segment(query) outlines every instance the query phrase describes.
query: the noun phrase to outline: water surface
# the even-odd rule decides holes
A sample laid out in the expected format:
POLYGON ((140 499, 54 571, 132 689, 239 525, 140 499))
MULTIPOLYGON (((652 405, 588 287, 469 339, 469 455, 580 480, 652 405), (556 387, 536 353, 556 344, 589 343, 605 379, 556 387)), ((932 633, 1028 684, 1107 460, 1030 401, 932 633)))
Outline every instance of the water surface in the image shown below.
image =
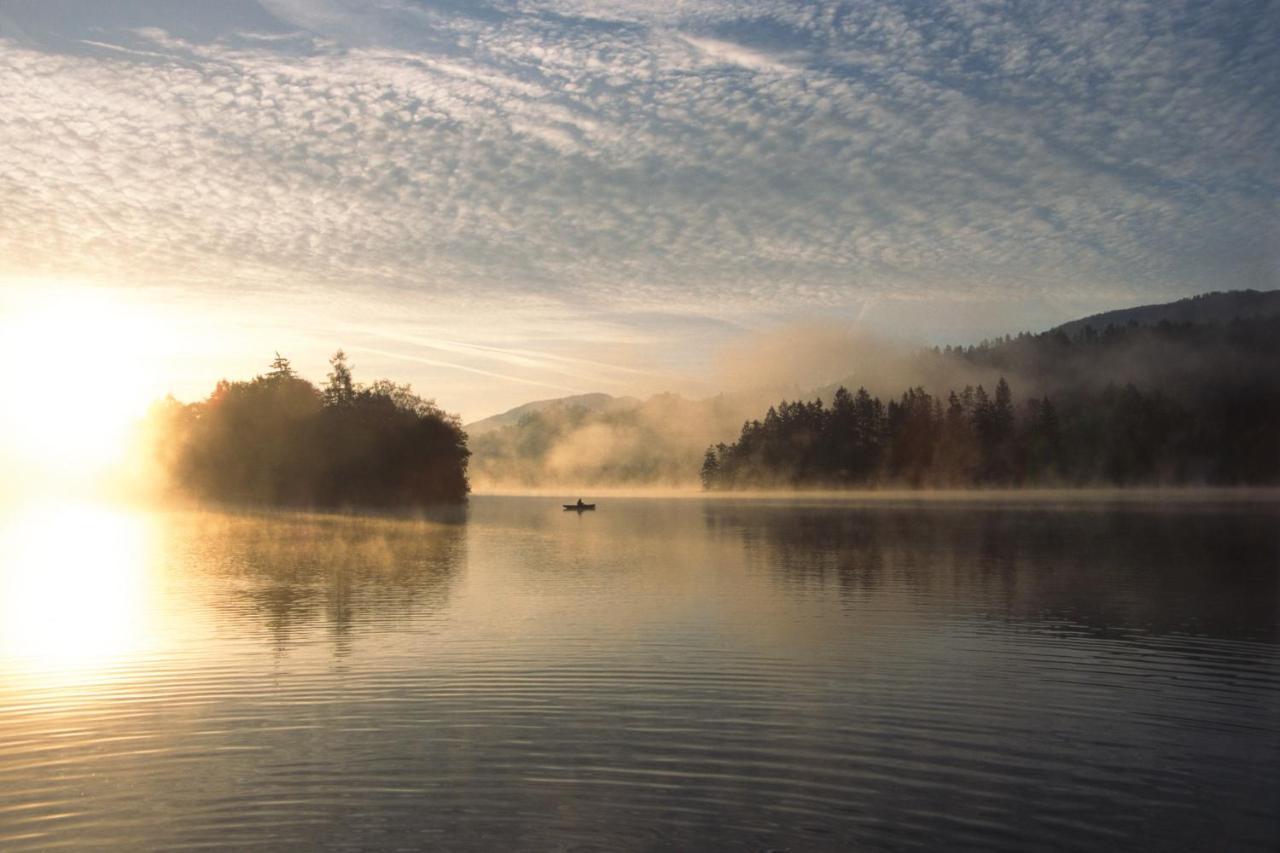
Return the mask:
POLYGON ((469 508, 420 520, 295 514, 165 513, 44 505, 0 516, 0 849, 109 848, 728 850, 958 849, 1275 850, 1280 844, 1280 515, 1274 502, 1076 503, 608 500, 594 514, 563 513, 555 499, 475 497, 469 508))

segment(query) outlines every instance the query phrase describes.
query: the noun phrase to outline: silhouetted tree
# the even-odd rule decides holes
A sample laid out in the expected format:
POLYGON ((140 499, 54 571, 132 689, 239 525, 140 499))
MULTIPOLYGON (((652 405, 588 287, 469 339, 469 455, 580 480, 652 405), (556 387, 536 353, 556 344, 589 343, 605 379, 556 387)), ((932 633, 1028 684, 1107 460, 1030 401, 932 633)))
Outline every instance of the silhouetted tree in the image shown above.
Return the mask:
POLYGON ((1006 484, 1012 479, 1014 472, 1014 459, 1016 452, 1014 441, 1015 418, 1011 390, 1005 378, 1000 377, 990 407, 983 444, 984 466, 984 480, 991 483, 1006 484))
POLYGON ((323 392, 325 404, 332 407, 350 406, 354 401, 356 392, 354 384, 352 371, 347 362, 347 358, 343 350, 339 349, 330 359, 331 371, 327 376, 328 382, 323 392))
POLYGON ((700 473, 700 477, 704 488, 709 489, 715 486, 719 473, 719 461, 716 448, 712 447, 707 449, 700 473))
POLYGON ((1027 402, 1023 431, 1018 443, 1020 451, 1017 467, 1020 481, 1039 482, 1055 482, 1061 475, 1062 457, 1061 434, 1055 407, 1046 396, 1042 399, 1032 399, 1027 402))
POLYGON ((276 351, 275 356, 271 363, 271 369, 267 376, 274 379, 281 379, 292 378, 296 376, 289 359, 282 357, 280 353, 276 351))
POLYGON ((894 481, 903 482, 917 487, 923 485, 932 468, 934 449, 937 443, 941 425, 936 415, 933 399, 920 387, 906 391, 899 401, 890 403, 887 410, 887 423, 889 438, 889 478, 894 481))
MULTIPOLYGON (((769 409, 763 421, 746 422, 736 443, 708 448, 702 470, 703 485, 710 490, 762 486, 977 485, 1105 483, 1126 484, 1199 481, 1274 482, 1280 478, 1280 397, 1273 386, 1252 386, 1257 396, 1232 393, 1210 410, 1241 412, 1240 419, 1206 421, 1160 392, 1144 393, 1132 384, 1107 386, 1100 394, 1068 394, 1065 415, 1048 396, 1028 400, 1019 420, 1010 383, 1001 377, 991 397, 981 385, 948 393, 945 406, 920 387, 911 388, 885 406, 862 389, 852 396, 843 386, 836 391, 829 409, 820 402, 784 402, 769 409), (1235 436, 1243 436, 1257 467, 1252 473, 1239 468, 1235 436), (1254 427, 1259 422, 1272 430, 1264 439, 1254 427)), ((1088 340, 1106 341, 1130 333, 1124 329, 1091 336, 1088 327, 1081 334, 1088 340)), ((1062 346, 1060 338, 1049 338, 1049 345, 1062 346)))
POLYGON ((220 381, 208 399, 186 406, 170 400, 152 409, 157 454, 178 488, 198 497, 226 501, 319 506, 353 505, 388 506, 461 501, 468 491, 466 436, 456 418, 413 393, 410 387, 381 380, 366 388, 357 385, 341 351, 331 361, 333 369, 324 393, 296 375, 287 360, 277 354, 269 373, 246 382, 220 381))

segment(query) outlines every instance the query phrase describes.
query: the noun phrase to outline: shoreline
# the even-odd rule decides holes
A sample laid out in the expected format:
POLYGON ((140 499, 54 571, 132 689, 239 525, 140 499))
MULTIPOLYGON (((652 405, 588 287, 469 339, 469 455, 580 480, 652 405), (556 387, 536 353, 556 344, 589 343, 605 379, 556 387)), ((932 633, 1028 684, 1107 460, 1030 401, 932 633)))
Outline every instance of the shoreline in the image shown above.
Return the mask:
POLYGON ((682 489, 629 489, 587 486, 575 491, 569 488, 523 489, 474 489, 470 497, 517 497, 565 499, 569 497, 664 500, 732 500, 755 501, 782 500, 819 500, 827 502, 868 503, 903 502, 936 503, 985 502, 1024 502, 1033 503, 1065 502, 1092 503, 1121 502, 1149 503, 1154 502, 1192 503, 1196 502, 1273 503, 1280 504, 1280 487, 1210 487, 1206 486, 989 489, 896 489, 828 490, 817 489, 704 491, 696 488, 682 489))

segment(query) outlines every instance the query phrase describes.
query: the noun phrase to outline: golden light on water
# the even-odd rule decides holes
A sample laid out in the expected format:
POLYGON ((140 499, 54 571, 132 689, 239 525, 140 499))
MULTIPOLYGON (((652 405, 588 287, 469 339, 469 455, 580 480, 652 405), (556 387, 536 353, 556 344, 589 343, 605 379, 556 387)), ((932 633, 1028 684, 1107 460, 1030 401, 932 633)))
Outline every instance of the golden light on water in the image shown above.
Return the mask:
POLYGON ((21 477, 90 478, 123 458, 131 428, 158 393, 156 359, 164 350, 165 329, 136 307, 105 290, 67 285, 33 285, 13 290, 0 304, 0 358, 6 366, 5 406, 0 407, 0 447, 21 465, 21 477))
POLYGON ((4 667, 35 674, 42 684, 96 681, 110 678, 114 669, 133 660, 149 647, 152 637, 148 597, 151 590, 152 534, 144 517, 124 511, 85 505, 47 504, 29 506, 0 516, 0 660, 4 667))

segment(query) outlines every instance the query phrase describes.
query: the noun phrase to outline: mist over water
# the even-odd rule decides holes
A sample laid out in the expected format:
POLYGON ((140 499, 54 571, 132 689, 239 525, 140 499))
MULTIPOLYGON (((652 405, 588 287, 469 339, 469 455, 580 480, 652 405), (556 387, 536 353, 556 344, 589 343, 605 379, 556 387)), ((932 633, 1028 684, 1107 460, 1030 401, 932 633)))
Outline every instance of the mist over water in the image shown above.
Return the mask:
POLYGON ((1280 851, 1280 98, 1280 1, 945 2, 679 0, 0 0, 0 525, 0 851, 834 851, 1280 851))
POLYGON ((563 513, 554 499, 475 496, 467 508, 409 518, 274 513, 148 512, 48 505, 5 516, 0 542, 4 617, 0 637, 0 845, 6 849, 246 847, 285 849, 389 846, 464 849, 672 849, 1274 849, 1280 838, 1275 796, 1280 787, 1280 514, 1273 499, 1010 500, 1000 496, 931 501, 907 495, 869 501, 804 498, 605 500, 594 514, 563 513))

